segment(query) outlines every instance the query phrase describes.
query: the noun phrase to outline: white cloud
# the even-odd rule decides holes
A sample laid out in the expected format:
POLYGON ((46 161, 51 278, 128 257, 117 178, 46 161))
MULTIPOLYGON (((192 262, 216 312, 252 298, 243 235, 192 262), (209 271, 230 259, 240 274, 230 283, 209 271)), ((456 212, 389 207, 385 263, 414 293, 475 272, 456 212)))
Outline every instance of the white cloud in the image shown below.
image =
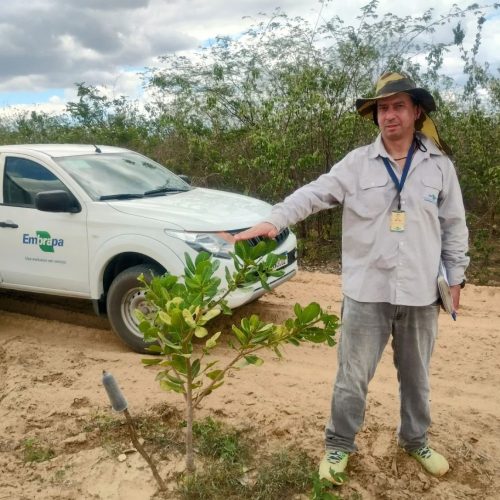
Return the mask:
MULTIPOLYGON (((300 15, 308 20, 313 26, 337 15, 348 24, 357 24, 361 8, 368 0, 333 1, 321 3, 298 0, 282 0, 277 4, 264 0, 151 0, 32 0, 28 2, 10 2, 3 6, 0 34, 0 92, 32 91, 37 92, 63 88, 69 96, 76 82, 104 87, 116 95, 123 94, 136 98, 142 94, 140 78, 132 69, 158 65, 157 57, 171 53, 188 53, 216 35, 236 35, 261 19, 259 12, 271 12, 278 6, 290 16, 300 15)), ((438 4, 435 0, 418 0, 414 2, 402 2, 398 0, 380 0, 378 13, 393 12, 399 16, 407 15, 418 16, 428 9, 434 7, 436 14, 448 12, 452 7, 453 0, 444 0, 438 4)), ((487 20, 484 26, 480 59, 489 61, 494 69, 500 65, 500 15, 487 20)), ((460 56, 455 49, 445 57, 445 71, 454 75, 460 71, 460 56)), ((467 21, 463 23, 467 34, 466 45, 469 50, 474 42, 475 24, 467 21)), ((449 41, 450 34, 449 26, 437 27, 433 41, 449 41)), ((49 100, 45 105, 50 106, 58 104, 49 100)), ((468 4, 461 0, 459 4, 464 7, 468 4)))
POLYGON ((51 96, 48 101, 49 103, 54 105, 58 105, 62 104, 62 101, 60 97, 56 95, 55 96, 51 96))

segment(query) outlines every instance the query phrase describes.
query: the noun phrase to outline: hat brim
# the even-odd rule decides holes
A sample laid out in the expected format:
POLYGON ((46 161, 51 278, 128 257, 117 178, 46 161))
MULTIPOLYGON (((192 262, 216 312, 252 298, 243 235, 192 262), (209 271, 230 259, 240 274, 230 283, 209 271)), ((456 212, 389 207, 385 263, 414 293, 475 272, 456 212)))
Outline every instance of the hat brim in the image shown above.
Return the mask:
POLYGON ((360 115, 369 118, 373 118, 373 112, 376 108, 377 101, 400 93, 406 93, 412 96, 423 109, 428 113, 436 110, 436 106, 434 98, 427 90, 420 88, 410 89, 387 93, 382 95, 370 98, 358 98, 355 103, 356 109, 360 115))

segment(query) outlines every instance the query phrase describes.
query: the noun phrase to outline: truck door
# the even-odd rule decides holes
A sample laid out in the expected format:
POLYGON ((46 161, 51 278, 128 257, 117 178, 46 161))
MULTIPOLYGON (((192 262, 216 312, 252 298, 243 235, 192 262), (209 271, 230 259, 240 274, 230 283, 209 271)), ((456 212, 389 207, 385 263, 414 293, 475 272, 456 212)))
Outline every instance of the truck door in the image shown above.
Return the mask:
POLYGON ((29 159, 8 154, 3 163, 0 214, 0 274, 3 280, 2 286, 27 290, 59 293, 78 296, 89 296, 88 249, 85 205, 80 202, 81 210, 77 213, 39 211, 35 207, 35 195, 41 191, 62 190, 72 193, 53 171, 37 162, 29 159))

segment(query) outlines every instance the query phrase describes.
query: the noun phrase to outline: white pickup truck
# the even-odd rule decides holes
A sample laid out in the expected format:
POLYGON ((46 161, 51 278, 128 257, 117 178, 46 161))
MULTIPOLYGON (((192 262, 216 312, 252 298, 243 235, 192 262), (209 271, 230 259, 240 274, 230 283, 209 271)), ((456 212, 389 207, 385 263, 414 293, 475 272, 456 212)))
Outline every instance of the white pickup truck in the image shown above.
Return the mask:
MULTIPOLYGON (((146 307, 136 277, 143 272, 184 274, 184 253, 188 253, 194 258, 199 251, 206 250, 222 261, 218 272, 224 283, 224 266, 233 267, 228 254, 233 248, 231 235, 251 226, 264 218, 270 212, 270 205, 249 197, 221 191, 193 187, 163 166, 140 154, 121 148, 101 146, 60 144, 0 146, 0 287, 11 289, 91 299, 97 313, 107 315, 113 329, 134 351, 143 352, 146 345, 138 329, 134 311, 146 307)), ((278 236, 277 252, 281 257, 278 268, 284 271, 284 276, 269 282, 271 289, 292 277, 296 271, 296 237, 286 228, 278 236)), ((240 289, 230 296, 229 305, 234 308, 255 299, 265 292, 259 285, 240 289)))

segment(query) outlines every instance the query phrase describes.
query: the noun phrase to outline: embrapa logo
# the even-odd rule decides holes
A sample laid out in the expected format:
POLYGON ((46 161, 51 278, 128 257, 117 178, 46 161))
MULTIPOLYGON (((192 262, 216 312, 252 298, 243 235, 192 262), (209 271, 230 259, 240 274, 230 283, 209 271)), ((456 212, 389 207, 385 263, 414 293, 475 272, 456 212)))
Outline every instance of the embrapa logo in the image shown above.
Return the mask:
POLYGON ((425 194, 424 196, 424 200, 430 202, 434 204, 437 204, 438 200, 438 197, 433 193, 429 193, 431 194, 425 194))
POLYGON ((23 244, 28 245, 38 245, 40 249, 44 252, 54 252, 54 247, 64 247, 64 240, 62 239, 52 238, 47 231, 36 231, 36 236, 31 236, 25 232, 23 235, 23 244))

